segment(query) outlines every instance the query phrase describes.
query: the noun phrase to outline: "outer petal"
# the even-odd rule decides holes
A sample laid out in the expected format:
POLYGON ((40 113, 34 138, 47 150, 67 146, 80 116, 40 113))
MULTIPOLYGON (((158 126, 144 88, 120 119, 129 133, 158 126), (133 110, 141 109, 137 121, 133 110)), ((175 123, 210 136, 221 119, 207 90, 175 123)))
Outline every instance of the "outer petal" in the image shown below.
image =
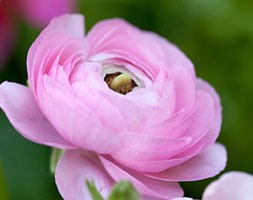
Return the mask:
POLYGON ((105 168, 112 178, 117 182, 123 180, 127 180, 131 181, 138 191, 145 196, 149 197, 149 199, 153 199, 151 198, 158 199, 166 199, 166 200, 174 198, 183 196, 183 192, 178 183, 166 182, 152 179, 147 177, 140 173, 138 173, 127 168, 113 161, 108 157, 103 156, 99 156, 105 168))
MULTIPOLYGON (((60 35, 59 36, 54 43, 52 41, 51 45, 51 49, 56 47, 55 46, 59 43, 59 40, 66 40, 66 37, 73 38, 77 38, 82 39, 84 36, 84 20, 83 16, 76 14, 71 15, 67 14, 66 14, 52 20, 48 26, 43 30, 39 36, 35 41, 29 50, 28 54, 27 63, 28 76, 31 87, 33 88, 34 83, 34 79, 37 80, 37 77, 34 77, 39 70, 40 66, 41 65, 37 64, 35 66, 35 61, 39 60, 35 60, 35 56, 38 49, 40 49, 39 47, 42 42, 47 38, 56 34, 60 35)), ((43 58, 40 58, 41 63, 43 58)))
POLYGON ((37 105, 30 89, 24 86, 14 83, 5 82, 0 85, 0 106, 6 114, 12 124, 16 129, 19 132, 25 137, 30 140, 34 142, 46 145, 65 149, 70 148, 74 148, 70 143, 65 141, 55 130, 52 126, 43 115, 37 105))
POLYGON ((46 25, 53 18, 60 15, 74 11, 76 6, 76 1, 74 0, 35 0, 37 1, 31 0, 17 0, 18 5, 21 12, 24 16, 27 21, 33 25, 38 27, 42 27, 46 25))
POLYGON ((61 159, 58 163, 55 176, 57 186, 60 193, 65 200, 92 200, 92 199, 88 190, 85 183, 85 180, 94 181, 94 183, 99 192, 104 196, 102 197, 107 197, 114 182, 110 177, 101 164, 99 160, 95 154, 83 151, 71 150, 66 151, 61 159))
POLYGON ((225 167, 227 159, 226 151, 223 145, 219 144, 216 143, 207 149, 207 150, 200 154, 194 157, 180 165, 170 168, 169 169, 159 173, 153 174, 146 174, 149 176, 160 180, 173 181, 190 181, 199 180, 215 176, 216 175, 222 171, 225 167))
MULTIPOLYGON (((178 137, 183 139, 184 137, 192 139, 191 142, 184 146, 185 147, 180 149, 179 147, 177 151, 171 151, 167 156, 162 158, 158 156, 154 159, 145 160, 139 159, 132 163, 132 168, 134 168, 151 173, 159 172, 172 167, 179 165, 200 153, 207 142, 207 137, 208 132, 212 127, 214 116, 214 105, 213 100, 209 94, 203 91, 198 91, 197 93, 193 112, 186 118, 182 120, 177 120, 177 117, 168 121, 167 123, 163 123, 164 128, 167 127, 168 131, 167 137, 178 137)), ((160 145, 166 147, 167 145, 164 146, 162 142, 160 145)), ((155 148, 151 148, 152 152, 155 148)))
POLYGON ((217 180, 211 183, 205 190, 203 196, 202 200, 219 200, 223 199, 236 200, 252 200, 253 196, 253 176, 249 174, 242 172, 230 172, 223 175, 217 180))
MULTIPOLYGON (((154 161, 165 159, 176 153, 176 152, 181 150, 192 141, 190 137, 180 138, 170 138, 153 136, 142 133, 123 132, 119 137, 124 141, 121 148, 117 151, 111 154, 114 159, 123 164, 138 171, 143 171, 147 172, 147 169, 142 167, 140 168, 136 167, 136 163, 148 161, 153 160, 154 161)), ((154 170, 151 166, 147 166, 149 172, 154 170)))
POLYGON ((209 130, 204 139, 205 141, 205 146, 208 146, 214 143, 218 136, 220 132, 222 121, 222 108, 219 96, 215 90, 210 84, 205 81, 201 79, 197 79, 197 90, 201 90, 207 92, 212 98, 214 103, 214 107, 215 115, 211 129, 209 130))

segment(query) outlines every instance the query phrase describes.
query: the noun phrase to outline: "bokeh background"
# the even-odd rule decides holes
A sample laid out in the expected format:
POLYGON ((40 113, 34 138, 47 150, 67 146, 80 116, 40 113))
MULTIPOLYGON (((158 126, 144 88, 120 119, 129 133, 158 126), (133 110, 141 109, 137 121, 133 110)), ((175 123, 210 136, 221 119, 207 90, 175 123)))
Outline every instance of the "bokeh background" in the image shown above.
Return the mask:
MULTIPOLYGON (((223 124, 221 134, 218 141, 224 144, 228 151, 228 163, 225 171, 238 170, 253 173, 253 55, 253 0, 247 0, 145 0, 141 1, 131 0, 78 0, 76 10, 84 14, 86 18, 86 28, 87 32, 96 22, 106 18, 120 17, 143 29, 155 32, 161 35, 177 45, 194 63, 197 75, 211 83, 216 89, 220 95, 223 107, 223 124)), ((2 111, 0 111, 0 199, 7 200, 61 200, 54 182, 54 178, 49 171, 50 148, 32 143, 21 137, 12 127, 2 111)), ((0 69, 0 82, 7 80, 25 84, 27 79, 26 70, 26 56, 29 47, 41 29, 30 24, 23 20, 15 20, 15 45, 5 66, 0 69)), ((181 183, 188 197, 200 198, 204 189, 213 179, 188 183, 181 183)))

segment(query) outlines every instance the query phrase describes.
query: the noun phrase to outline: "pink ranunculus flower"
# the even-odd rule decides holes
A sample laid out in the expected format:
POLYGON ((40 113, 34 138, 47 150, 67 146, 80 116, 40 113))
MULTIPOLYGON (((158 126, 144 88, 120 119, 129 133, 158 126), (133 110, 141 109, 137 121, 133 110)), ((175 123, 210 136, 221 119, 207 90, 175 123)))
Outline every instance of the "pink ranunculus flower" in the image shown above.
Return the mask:
POLYGON ((217 180, 213 182, 209 185, 208 186, 204 192, 202 200, 252 200, 253 198, 253 176, 249 174, 243 172, 239 172, 233 171, 235 172, 229 172, 223 175, 217 180))
POLYGON ((76 14, 62 16, 53 20, 42 32, 33 44, 28 53, 27 66, 30 87, 8 82, 2 83, 0 89, 0 105, 15 128, 25 137, 34 142, 66 150, 63 156, 57 165, 55 177, 59 191, 65 200, 87 200, 91 199, 84 180, 94 180, 95 185, 106 198, 113 184, 121 180, 130 180, 145 199, 170 199, 183 196, 183 192, 178 182, 198 180, 214 176, 224 169, 226 161, 226 150, 222 145, 215 143, 220 131, 221 121, 221 107, 219 97, 213 88, 203 80, 196 78, 193 65, 187 57, 176 47, 165 39, 153 33, 140 30, 121 19, 112 19, 103 21, 95 25, 91 31, 85 37, 82 16, 76 14))

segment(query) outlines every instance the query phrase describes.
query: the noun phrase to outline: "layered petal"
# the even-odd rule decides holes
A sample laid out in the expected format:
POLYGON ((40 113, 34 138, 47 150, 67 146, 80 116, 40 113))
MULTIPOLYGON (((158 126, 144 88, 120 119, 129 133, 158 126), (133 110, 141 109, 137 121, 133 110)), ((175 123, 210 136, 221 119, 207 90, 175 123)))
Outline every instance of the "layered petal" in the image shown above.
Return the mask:
POLYGON ((147 177, 140 173, 138 173, 123 166, 118 163, 115 162, 110 158, 106 156, 100 156, 101 162, 102 160, 103 165, 112 178, 117 182, 123 180, 128 180, 132 182, 132 183, 141 194, 150 198, 158 199, 162 199, 166 200, 174 198, 183 196, 183 192, 178 183, 167 182, 153 179, 147 177))
POLYGON ((173 181, 190 181, 199 180, 215 176, 219 173, 225 168, 227 159, 226 151, 223 145, 219 144, 214 144, 206 150, 200 154, 186 161, 180 165, 170 168, 162 172, 158 173, 150 174, 146 174, 149 176, 160 180, 173 181))
POLYGON ((212 97, 214 108, 214 116, 213 120, 212 125, 208 132, 203 139, 205 140, 205 146, 208 146, 214 143, 217 138, 219 134, 221 129, 222 119, 222 109, 221 102, 219 96, 215 90, 210 84, 203 80, 198 78, 197 81, 197 90, 203 91, 207 93, 212 97))
POLYGON ((94 60, 113 58, 119 58, 131 63, 142 71, 153 80, 157 76, 160 69, 165 70, 173 65, 177 65, 184 66, 194 75, 194 70, 192 65, 190 61, 186 58, 184 54, 180 51, 173 45, 163 38, 153 33, 149 32, 142 31, 123 20, 119 19, 109 19, 96 24, 88 34, 87 39, 91 48, 90 57, 94 60))
POLYGON ((43 84, 41 88, 40 94, 40 98, 43 103, 43 112, 52 125, 53 125, 60 135, 68 141, 80 148, 88 150, 92 150, 98 153, 109 153, 116 150, 122 146, 120 141, 115 132, 115 131, 103 125, 98 119, 97 115, 84 103, 78 98, 70 92, 67 88, 53 80, 49 76, 45 75, 43 80, 43 84))
POLYGON ((44 29, 32 45, 28 52, 27 65, 28 76, 31 87, 34 91, 34 82, 36 82, 38 73, 41 68, 41 64, 46 54, 51 49, 53 49, 64 41, 68 39, 83 39, 84 35, 84 20, 83 16, 76 14, 71 14, 73 15, 66 14, 52 20, 48 26, 44 29), (44 41, 48 38, 58 35, 54 39, 50 41, 44 41), (43 51, 41 48, 40 44, 44 45, 43 51), (36 51, 40 50, 39 53, 36 51))
POLYGON ((114 182, 105 170, 101 164, 97 156, 93 153, 85 151, 71 150, 67 150, 64 154, 60 160, 57 165, 55 176, 57 186, 60 193, 65 200, 92 200, 92 199, 88 190, 85 182, 86 180, 94 183, 99 192, 103 195, 103 197, 107 199, 112 186, 114 182))
POLYGON ((5 82, 0 85, 0 107, 1 107, 16 130, 26 138, 34 142, 58 148, 65 149, 74 148, 74 146, 69 142, 65 140, 58 134, 54 128, 48 121, 41 112, 37 105, 32 93, 30 89, 22 85, 17 84, 15 83, 5 82))
POLYGON ((218 200, 222 199, 237 200, 241 199, 244 200, 251 200, 253 196, 253 189, 252 191, 253 185, 253 176, 249 174, 242 172, 238 172, 234 171, 232 172, 228 172, 223 175, 217 180, 208 185, 204 192, 202 199, 205 200, 218 200))
POLYGON ((186 147, 191 141, 191 137, 179 138, 171 138, 154 136, 142 134, 133 133, 129 132, 123 132, 119 136, 123 142, 121 148, 117 151, 112 153, 113 158, 119 162, 135 170, 140 171, 157 171, 156 167, 152 168, 152 165, 147 165, 145 166, 139 165, 136 163, 142 163, 146 161, 150 161, 157 160, 155 161, 163 160, 167 160, 172 155, 186 147))

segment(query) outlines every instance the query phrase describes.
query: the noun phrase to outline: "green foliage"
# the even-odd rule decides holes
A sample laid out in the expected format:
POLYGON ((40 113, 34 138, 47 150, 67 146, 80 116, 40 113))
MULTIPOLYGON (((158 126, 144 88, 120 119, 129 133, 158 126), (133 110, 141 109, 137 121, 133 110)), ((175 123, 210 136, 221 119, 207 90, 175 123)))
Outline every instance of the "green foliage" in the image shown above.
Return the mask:
POLYGON ((93 199, 94 200, 103 200, 103 198, 99 192, 98 191, 93 182, 90 182, 86 180, 86 184, 91 195, 93 199))
POLYGON ((0 199, 7 200, 9 200, 9 196, 7 191, 7 187, 5 182, 4 175, 2 170, 2 166, 0 162, 0 199))
MULTIPOLYGON (((131 183, 127 181, 122 181, 114 185, 114 187, 113 187, 110 195, 109 196, 108 200, 140 200, 140 197, 138 193, 131 183)), ((95 186, 93 182, 90 182, 86 180, 86 184, 91 195, 93 199, 94 200, 103 200, 103 198, 95 186)))
POLYGON ((52 148, 52 150, 50 158, 50 171, 53 175, 55 172, 55 170, 58 162, 63 154, 64 151, 60 149, 54 148, 52 148))
POLYGON ((130 182, 126 181, 122 181, 118 183, 113 187, 113 188, 111 193, 109 197, 109 200, 140 200, 140 197, 138 193, 135 188, 134 188, 130 182))

